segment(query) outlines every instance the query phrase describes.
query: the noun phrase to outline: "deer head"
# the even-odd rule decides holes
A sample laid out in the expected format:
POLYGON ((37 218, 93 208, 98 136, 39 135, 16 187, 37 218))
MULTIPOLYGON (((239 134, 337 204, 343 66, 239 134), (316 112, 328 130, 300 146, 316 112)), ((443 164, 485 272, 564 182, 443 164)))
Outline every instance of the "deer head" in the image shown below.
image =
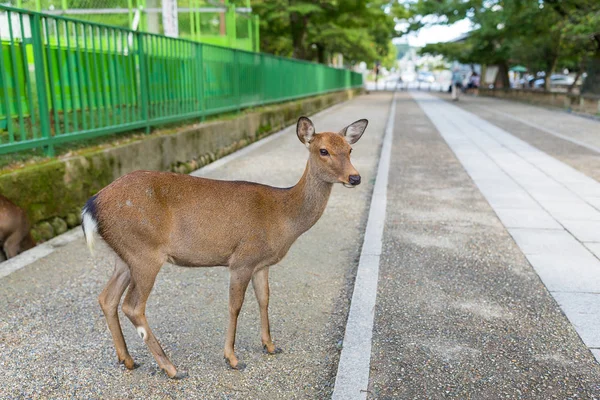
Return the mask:
POLYGON ((350 156, 352 149, 351 145, 355 143, 360 139, 368 124, 366 119, 359 120, 349 125, 337 133, 329 132, 316 133, 313 123, 308 117, 302 117, 298 120, 297 127, 297 135, 300 141, 305 144, 310 153, 309 164, 312 172, 321 180, 330 183, 341 183, 348 187, 354 187, 361 183, 361 177, 350 161, 350 156))

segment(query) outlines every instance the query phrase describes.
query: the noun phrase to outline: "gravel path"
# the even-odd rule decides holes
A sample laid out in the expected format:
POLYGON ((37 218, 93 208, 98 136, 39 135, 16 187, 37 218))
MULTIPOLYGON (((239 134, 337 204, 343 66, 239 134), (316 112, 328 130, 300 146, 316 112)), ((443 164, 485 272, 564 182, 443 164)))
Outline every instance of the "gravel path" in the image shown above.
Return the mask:
MULTIPOLYGON (((236 355, 249 366, 242 372, 228 370, 222 358, 227 320, 228 271, 223 268, 189 269, 167 265, 162 269, 147 306, 148 321, 174 363, 191 374, 186 380, 172 381, 161 371, 127 319, 121 313, 121 322, 131 354, 141 367, 131 372, 117 366, 112 341, 96 298, 112 272, 112 260, 99 257, 93 263, 82 240, 69 243, 48 256, 0 280, 0 364, 2 371, 0 398, 183 398, 227 399, 328 398, 332 390, 348 307, 348 301, 360 248, 378 155, 391 98, 391 94, 372 94, 360 97, 314 119, 317 130, 338 130, 360 118, 369 118, 370 124, 361 141, 354 146, 353 163, 363 177, 363 184, 353 190, 336 185, 324 215, 317 225, 298 240, 282 263, 271 270, 271 324, 274 341, 285 353, 275 356, 263 355, 260 341, 258 307, 250 287, 239 319, 236 355)), ((243 179, 290 187, 300 178, 307 158, 306 150, 296 137, 294 130, 212 172, 212 178, 243 179)))

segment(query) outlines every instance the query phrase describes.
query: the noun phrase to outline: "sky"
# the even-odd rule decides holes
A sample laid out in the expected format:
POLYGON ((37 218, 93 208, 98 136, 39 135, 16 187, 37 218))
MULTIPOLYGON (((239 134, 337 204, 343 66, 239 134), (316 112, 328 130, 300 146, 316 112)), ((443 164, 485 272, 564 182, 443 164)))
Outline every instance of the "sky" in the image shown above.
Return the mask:
MULTIPOLYGON (((412 46, 417 47, 421 47, 427 44, 448 41, 456 38, 462 34, 468 32, 471 28, 471 22, 467 19, 465 19, 448 26, 442 25, 431 25, 433 26, 423 28, 416 33, 414 32, 393 40, 394 43, 407 43, 412 46)), ((398 24, 397 29, 403 29, 402 24, 398 24)))

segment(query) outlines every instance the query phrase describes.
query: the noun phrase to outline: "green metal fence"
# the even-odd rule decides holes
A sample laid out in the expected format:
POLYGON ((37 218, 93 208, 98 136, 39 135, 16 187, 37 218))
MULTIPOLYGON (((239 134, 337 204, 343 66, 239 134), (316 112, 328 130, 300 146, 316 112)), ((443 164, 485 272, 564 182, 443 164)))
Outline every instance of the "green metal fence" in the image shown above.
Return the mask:
POLYGON ((0 154, 43 147, 48 155, 54 155, 54 144, 139 129, 251 107, 355 87, 362 86, 362 75, 346 70, 331 68, 323 65, 177 39, 8 7, 0 5, 0 154))

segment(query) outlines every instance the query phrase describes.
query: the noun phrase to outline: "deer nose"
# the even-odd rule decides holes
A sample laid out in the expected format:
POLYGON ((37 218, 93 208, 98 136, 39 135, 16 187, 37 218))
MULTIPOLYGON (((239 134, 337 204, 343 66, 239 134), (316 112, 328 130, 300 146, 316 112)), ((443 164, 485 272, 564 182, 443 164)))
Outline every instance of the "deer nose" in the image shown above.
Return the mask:
POLYGON ((361 179, 360 175, 350 175, 349 178, 349 182, 350 184, 355 186, 360 184, 361 180, 361 179))

